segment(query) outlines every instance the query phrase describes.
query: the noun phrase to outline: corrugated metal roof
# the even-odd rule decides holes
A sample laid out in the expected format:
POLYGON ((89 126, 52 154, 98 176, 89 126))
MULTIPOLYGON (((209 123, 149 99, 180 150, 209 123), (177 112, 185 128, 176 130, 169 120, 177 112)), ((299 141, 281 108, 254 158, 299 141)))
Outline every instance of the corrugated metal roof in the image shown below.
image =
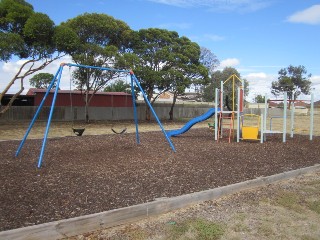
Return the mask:
MULTIPOLYGON (((110 95, 123 96, 127 95, 131 96, 132 95, 127 93, 121 92, 104 92, 98 91, 100 92, 96 92, 95 95, 110 95)), ((44 93, 48 90, 46 89, 42 89, 30 88, 26 94, 27 95, 35 95, 37 93, 44 93)), ((58 94, 81 94, 85 93, 83 91, 75 90, 58 90, 58 94)), ((52 93, 56 90, 50 90, 50 93, 52 93)), ((89 91, 89 94, 92 94, 93 92, 94 91, 89 91)))

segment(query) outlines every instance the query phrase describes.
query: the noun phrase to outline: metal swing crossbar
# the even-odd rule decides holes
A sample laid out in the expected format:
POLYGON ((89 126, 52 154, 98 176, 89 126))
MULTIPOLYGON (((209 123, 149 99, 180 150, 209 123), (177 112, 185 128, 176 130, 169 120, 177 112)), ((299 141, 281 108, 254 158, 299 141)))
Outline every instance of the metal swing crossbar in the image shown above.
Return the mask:
POLYGON ((175 148, 171 140, 167 134, 158 117, 146 95, 139 82, 132 70, 124 70, 93 66, 73 64, 69 63, 62 63, 53 78, 40 104, 37 109, 35 114, 23 138, 20 143, 16 152, 15 157, 18 156, 33 126, 48 96, 55 83, 56 83, 56 87, 54 91, 54 95, 52 101, 50 111, 46 128, 44 136, 41 150, 37 166, 39 168, 41 167, 46 144, 52 118, 55 104, 61 79, 62 73, 64 66, 83 68, 87 68, 105 70, 110 71, 121 72, 130 74, 131 78, 131 89, 133 105, 135 123, 136 131, 136 141, 138 145, 140 143, 140 139, 138 129, 138 117, 136 105, 135 93, 134 84, 137 86, 142 93, 144 98, 152 113, 163 133, 173 152, 176 152, 175 148))

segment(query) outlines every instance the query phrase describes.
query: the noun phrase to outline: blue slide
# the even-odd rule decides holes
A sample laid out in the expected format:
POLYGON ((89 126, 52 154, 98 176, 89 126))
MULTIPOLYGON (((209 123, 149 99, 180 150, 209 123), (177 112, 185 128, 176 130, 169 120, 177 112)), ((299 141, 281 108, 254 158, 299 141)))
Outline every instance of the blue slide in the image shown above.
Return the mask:
POLYGON ((189 130, 192 126, 198 123, 206 120, 211 117, 215 114, 215 108, 211 108, 204 114, 194 118, 189 121, 180 129, 168 131, 167 132, 168 137, 175 136, 182 134, 189 130))

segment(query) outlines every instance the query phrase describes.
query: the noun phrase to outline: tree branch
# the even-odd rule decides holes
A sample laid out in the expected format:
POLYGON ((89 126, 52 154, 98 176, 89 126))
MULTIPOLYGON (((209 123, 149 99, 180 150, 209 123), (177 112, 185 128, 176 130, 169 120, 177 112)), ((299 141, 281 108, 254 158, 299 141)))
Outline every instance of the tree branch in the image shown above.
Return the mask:
POLYGON ((153 104, 160 96, 162 94, 165 92, 169 91, 171 88, 169 87, 167 88, 166 88, 158 93, 155 98, 152 98, 151 104, 153 104))
POLYGON ((38 67, 34 68, 35 63, 36 63, 42 60, 41 58, 35 59, 31 59, 22 64, 22 65, 18 71, 8 84, 4 90, 0 93, 0 104, 4 96, 10 89, 14 84, 16 80, 20 79, 20 89, 13 96, 10 100, 8 104, 0 111, 0 116, 6 112, 12 105, 15 99, 23 92, 24 88, 23 84, 24 82, 25 77, 26 77, 38 71, 43 69, 51 63, 56 60, 66 55, 58 55, 57 57, 49 59, 45 59, 45 62, 43 63, 38 67), (24 74, 20 75, 24 69, 29 63, 30 65, 24 74))

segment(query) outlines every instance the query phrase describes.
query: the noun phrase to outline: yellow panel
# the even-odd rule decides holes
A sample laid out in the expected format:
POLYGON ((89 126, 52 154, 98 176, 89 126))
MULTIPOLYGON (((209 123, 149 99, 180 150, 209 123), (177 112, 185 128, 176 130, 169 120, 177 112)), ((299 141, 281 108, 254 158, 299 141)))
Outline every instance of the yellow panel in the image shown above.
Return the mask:
POLYGON ((242 127, 242 139, 258 140, 258 136, 259 128, 257 127, 242 127))

